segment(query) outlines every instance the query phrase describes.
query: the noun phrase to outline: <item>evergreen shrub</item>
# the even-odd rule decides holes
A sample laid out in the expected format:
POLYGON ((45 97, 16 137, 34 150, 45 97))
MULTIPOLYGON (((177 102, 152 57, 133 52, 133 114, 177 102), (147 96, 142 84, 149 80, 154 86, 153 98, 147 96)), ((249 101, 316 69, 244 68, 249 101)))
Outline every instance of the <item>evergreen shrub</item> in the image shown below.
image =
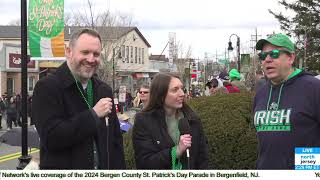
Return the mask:
MULTIPOLYGON (((241 93, 239 94, 224 94, 215 96, 203 97, 191 99, 188 103, 199 116, 202 122, 205 133, 208 141, 209 153, 209 169, 254 169, 257 156, 257 143, 256 136, 253 124, 252 105, 253 99, 253 95, 249 93, 241 93)), ((123 135, 124 139, 124 143, 126 163, 128 169, 135 169, 134 156, 131 137, 132 135, 132 129, 123 135)))

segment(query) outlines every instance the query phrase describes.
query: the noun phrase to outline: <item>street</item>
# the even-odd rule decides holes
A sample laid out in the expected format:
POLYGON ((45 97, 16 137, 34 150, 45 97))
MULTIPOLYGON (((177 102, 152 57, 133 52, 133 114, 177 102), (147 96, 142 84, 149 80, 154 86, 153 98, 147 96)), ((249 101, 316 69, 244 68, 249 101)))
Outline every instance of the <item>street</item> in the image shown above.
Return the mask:
MULTIPOLYGON (((9 131, 5 130, 7 129, 6 124, 4 119, 2 119, 2 127, 3 127, 0 131, 0 150, 1 148, 0 155, 0 169, 3 170, 15 170, 19 163, 18 159, 21 155, 21 127, 13 127, 13 129, 9 131)), ((32 156, 34 158, 39 158, 39 149, 36 147, 31 148, 31 146, 28 150, 28 154, 32 156)), ((32 133, 33 134, 37 133, 36 132, 33 126, 29 126, 28 129, 28 134, 32 133)), ((34 139, 32 139, 29 135, 27 136, 31 138, 27 140, 30 141, 34 141, 34 139)))

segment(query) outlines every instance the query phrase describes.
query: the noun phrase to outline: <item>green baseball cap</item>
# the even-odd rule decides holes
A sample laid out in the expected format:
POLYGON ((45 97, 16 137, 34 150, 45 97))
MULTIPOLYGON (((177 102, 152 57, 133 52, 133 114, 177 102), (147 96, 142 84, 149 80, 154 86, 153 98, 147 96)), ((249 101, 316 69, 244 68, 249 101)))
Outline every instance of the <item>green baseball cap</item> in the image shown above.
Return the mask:
POLYGON ((278 34, 274 34, 270 36, 266 39, 261 39, 257 42, 256 47, 257 50, 262 50, 263 46, 266 44, 264 43, 269 43, 276 46, 283 47, 290 51, 292 54, 295 51, 294 44, 289 38, 288 36, 280 33, 278 34))
POLYGON ((240 74, 237 69, 232 69, 231 71, 230 69, 229 76, 231 80, 237 79, 240 80, 241 78, 240 74))

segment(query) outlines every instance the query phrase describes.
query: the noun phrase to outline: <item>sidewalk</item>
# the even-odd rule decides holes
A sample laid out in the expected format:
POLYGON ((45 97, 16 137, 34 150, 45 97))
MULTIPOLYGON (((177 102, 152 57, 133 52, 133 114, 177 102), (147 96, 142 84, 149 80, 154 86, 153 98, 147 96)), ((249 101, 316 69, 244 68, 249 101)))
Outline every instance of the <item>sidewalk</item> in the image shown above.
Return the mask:
MULTIPOLYGON (((0 155, 0 170, 16 170, 16 169, 19 164, 19 159, 18 159, 21 155, 21 147, 19 146, 12 146, 2 143, 0 143, 0 150, 1 148, 0 155)), ((29 155, 33 158, 39 159, 39 150, 37 149, 32 149, 31 152, 29 148, 28 150, 28 155, 29 155)))
MULTIPOLYGON (((16 170, 17 166, 19 165, 19 161, 18 159, 21 155, 21 146, 13 146, 3 143, 5 142, 0 142, 0 169, 3 170, 16 170)), ((30 155, 34 158, 39 158, 39 150, 35 148, 31 149, 29 147, 28 152, 29 155, 30 155), (31 151, 31 154, 29 154, 30 153, 31 151)), ((2 129, 0 129, 0 137, 4 135, 4 134, 8 132, 6 129, 7 129, 6 123, 4 119, 0 120, 2 121, 1 126, 2 124, 2 129)), ((21 128, 22 127, 14 127, 13 125, 13 129, 11 131, 15 132, 19 132, 21 128)), ((28 126, 28 131, 32 130, 33 128, 32 126, 28 126)))

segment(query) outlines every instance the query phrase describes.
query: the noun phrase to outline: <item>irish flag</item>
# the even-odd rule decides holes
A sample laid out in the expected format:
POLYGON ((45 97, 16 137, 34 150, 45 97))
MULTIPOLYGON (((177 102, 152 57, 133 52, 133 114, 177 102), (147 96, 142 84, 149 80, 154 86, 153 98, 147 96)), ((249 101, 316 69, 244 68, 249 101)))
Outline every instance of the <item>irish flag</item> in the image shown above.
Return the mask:
POLYGON ((48 60, 61 59, 65 56, 64 43, 64 0, 29 0, 28 28, 29 36, 29 43, 30 53, 32 58, 38 60, 48 60))

